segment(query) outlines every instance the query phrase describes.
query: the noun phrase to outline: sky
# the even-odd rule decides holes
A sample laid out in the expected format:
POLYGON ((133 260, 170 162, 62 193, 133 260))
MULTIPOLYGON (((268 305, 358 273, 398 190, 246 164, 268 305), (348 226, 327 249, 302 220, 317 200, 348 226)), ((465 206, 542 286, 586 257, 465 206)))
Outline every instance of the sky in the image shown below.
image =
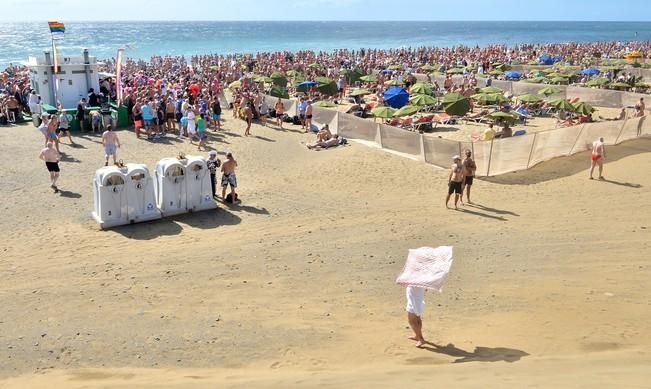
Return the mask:
POLYGON ((646 0, 482 0, 288 0, 111 0, 104 2, 89 0, 0 0, 0 22, 57 20, 64 21, 101 21, 156 20, 190 21, 201 20, 227 21, 248 20, 375 20, 520 20, 597 21, 651 21, 651 6, 646 0))

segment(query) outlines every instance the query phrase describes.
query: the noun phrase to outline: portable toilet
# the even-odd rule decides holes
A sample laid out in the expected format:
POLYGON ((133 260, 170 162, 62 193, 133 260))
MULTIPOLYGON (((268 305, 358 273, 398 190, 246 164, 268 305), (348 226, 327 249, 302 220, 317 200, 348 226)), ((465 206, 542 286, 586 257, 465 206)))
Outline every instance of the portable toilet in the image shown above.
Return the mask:
POLYGON ((156 199, 153 181, 146 165, 140 164, 128 163, 126 166, 126 186, 127 208, 128 220, 132 223, 142 222, 161 218, 161 212, 156 206, 156 199))
POLYGON ((185 181, 186 171, 185 167, 177 158, 164 158, 157 163, 155 171, 155 178, 154 185, 156 196, 156 204, 163 216, 169 216, 187 212, 186 205, 186 185, 185 181))
POLYGON ((93 218, 99 223, 102 229, 120 225, 130 224, 127 211, 127 197, 124 189, 125 185, 125 172, 116 166, 107 166, 97 170, 93 180, 94 202, 94 210, 92 214, 93 218))
POLYGON ((187 156, 185 160, 181 160, 182 163, 185 162, 186 172, 186 185, 187 207, 188 211, 198 211, 218 208, 213 198, 212 185, 206 159, 201 156, 187 156))

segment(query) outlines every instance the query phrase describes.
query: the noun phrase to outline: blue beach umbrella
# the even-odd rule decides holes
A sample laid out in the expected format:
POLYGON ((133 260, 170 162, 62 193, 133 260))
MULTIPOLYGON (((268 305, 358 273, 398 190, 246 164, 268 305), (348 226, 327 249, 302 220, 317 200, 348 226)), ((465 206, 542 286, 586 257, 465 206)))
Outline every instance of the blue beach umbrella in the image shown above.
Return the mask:
POLYGON ((589 76, 594 76, 599 74, 600 72, 599 70, 593 67, 589 67, 591 68, 582 69, 581 74, 589 76))
POLYGON ((317 82, 311 81, 304 81, 297 85, 297 87, 306 88, 308 88, 317 85, 317 82))
POLYGON ((384 100, 386 104, 393 108, 400 108, 404 106, 408 103, 409 99, 409 93, 404 89, 398 86, 392 86, 387 89, 384 94, 384 100))
POLYGON ((520 72, 516 71, 508 71, 504 73, 504 74, 507 79, 519 79, 523 76, 522 75, 520 72))

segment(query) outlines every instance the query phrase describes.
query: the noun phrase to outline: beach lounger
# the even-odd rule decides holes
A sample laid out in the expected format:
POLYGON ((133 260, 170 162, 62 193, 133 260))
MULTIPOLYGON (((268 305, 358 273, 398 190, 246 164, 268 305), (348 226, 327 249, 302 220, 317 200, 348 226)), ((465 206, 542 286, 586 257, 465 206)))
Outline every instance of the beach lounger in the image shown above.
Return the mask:
POLYGON ((463 118, 466 122, 467 124, 470 120, 471 121, 475 123, 480 123, 484 117, 488 114, 488 110, 482 110, 481 112, 471 113, 467 113, 463 118))
POLYGON ((456 119, 446 113, 437 113, 433 115, 432 123, 434 123, 434 128, 436 128, 439 124, 446 125, 452 124, 455 120, 456 119))

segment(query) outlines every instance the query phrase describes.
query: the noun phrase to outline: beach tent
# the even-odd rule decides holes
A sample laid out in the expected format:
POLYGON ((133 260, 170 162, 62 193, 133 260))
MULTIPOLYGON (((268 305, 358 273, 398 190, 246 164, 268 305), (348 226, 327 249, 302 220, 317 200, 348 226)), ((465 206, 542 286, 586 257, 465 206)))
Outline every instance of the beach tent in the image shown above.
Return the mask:
POLYGON ((581 72, 581 74, 588 76, 594 76, 599 74, 600 72, 597 68, 591 67, 589 68, 583 69, 581 72))
POLYGON ((408 103, 409 99, 409 93, 404 89, 398 86, 391 86, 385 91, 384 96, 384 100, 386 104, 393 108, 400 108, 404 106, 408 103))

